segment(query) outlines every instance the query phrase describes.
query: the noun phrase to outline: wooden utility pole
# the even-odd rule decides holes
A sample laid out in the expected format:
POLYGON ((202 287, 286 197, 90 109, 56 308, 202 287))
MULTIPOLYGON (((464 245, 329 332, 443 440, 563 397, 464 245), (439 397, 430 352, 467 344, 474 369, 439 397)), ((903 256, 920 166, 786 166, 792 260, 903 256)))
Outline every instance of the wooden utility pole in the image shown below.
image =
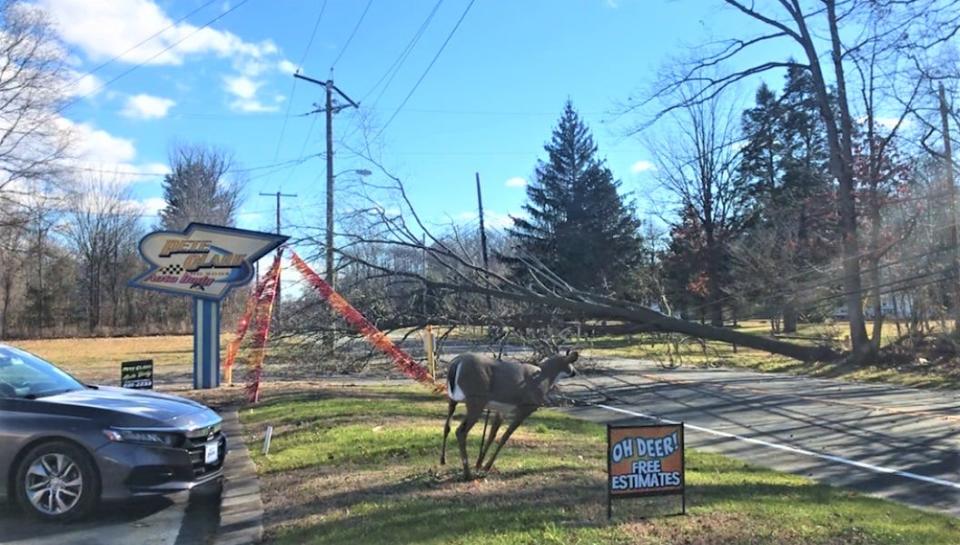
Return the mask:
POLYGON ((294 77, 325 87, 325 103, 324 107, 316 109, 312 113, 324 112, 326 119, 326 228, 325 251, 326 263, 325 280, 334 290, 336 286, 336 281, 334 257, 334 183, 333 160, 334 156, 333 145, 333 115, 349 107, 359 108, 359 104, 354 101, 337 88, 332 79, 320 81, 295 72, 294 77), (334 104, 334 91, 348 103, 346 104, 334 104))
MULTIPOLYGON (((322 81, 302 75, 298 72, 294 74, 294 77, 325 87, 325 107, 315 109, 313 113, 325 112, 326 121, 326 221, 325 254, 326 261, 325 280, 334 291, 336 287, 336 280, 334 242, 334 183, 335 175, 333 169, 334 152, 333 147, 333 114, 350 107, 357 108, 360 106, 334 85, 332 77, 326 81, 322 81), (347 104, 334 104, 334 91, 344 100, 347 104)), ((331 325, 331 332, 326 341, 327 346, 332 349, 336 340, 336 333, 331 325)))
POLYGON ((954 334, 960 334, 960 248, 958 248, 958 232, 956 208, 956 188, 954 176, 954 167, 952 157, 952 146, 950 137, 949 112, 944 85, 941 81, 939 88, 939 105, 941 120, 944 150, 943 154, 945 175, 946 193, 949 200, 948 209, 948 241, 952 258, 951 277, 952 294, 951 295, 952 311, 954 315, 954 334))
MULTIPOLYGON (((278 191, 274 193, 269 193, 259 192, 260 196, 276 197, 276 234, 281 235, 281 197, 297 198, 298 194, 288 194, 278 191)), ((279 323, 280 311, 280 300, 281 295, 279 282, 276 287, 276 291, 273 314, 276 318, 278 324, 279 323)), ((278 247, 277 252, 278 257, 282 250, 278 247)), ((259 272, 257 268, 257 279, 259 282, 259 272)))
MULTIPOLYGON (((484 215, 479 174, 477 171, 475 174, 478 203, 479 225, 482 255, 485 273, 489 270, 489 265, 487 243, 484 220, 484 215)), ((486 294, 486 302, 488 310, 493 308, 490 294, 486 294)))

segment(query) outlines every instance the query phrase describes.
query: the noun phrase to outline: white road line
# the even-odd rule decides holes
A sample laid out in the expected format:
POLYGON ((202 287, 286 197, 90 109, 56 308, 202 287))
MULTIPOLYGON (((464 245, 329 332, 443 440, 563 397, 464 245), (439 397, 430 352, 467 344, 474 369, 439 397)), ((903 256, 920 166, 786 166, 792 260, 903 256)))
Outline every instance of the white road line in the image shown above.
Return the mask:
MULTIPOLYGON (((684 427, 698 431, 722 437, 741 441, 797 454, 826 460, 856 467, 878 473, 894 475, 960 490, 960 483, 945 480, 887 467, 857 461, 833 455, 820 453, 786 445, 766 441, 711 429, 684 422, 684 427)), ((671 423, 679 423, 652 415, 637 412, 607 405, 598 404, 593 406, 614 412, 671 423)))

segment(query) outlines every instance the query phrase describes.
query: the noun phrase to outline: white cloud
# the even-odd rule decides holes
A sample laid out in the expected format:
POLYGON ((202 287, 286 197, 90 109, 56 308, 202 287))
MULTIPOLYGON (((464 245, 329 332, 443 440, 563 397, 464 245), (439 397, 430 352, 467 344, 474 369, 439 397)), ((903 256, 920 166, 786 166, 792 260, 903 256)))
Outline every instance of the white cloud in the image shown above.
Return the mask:
POLYGON ((285 74, 290 75, 296 72, 298 68, 296 64, 286 59, 282 59, 278 64, 277 67, 279 71, 285 74))
POLYGON ((527 181, 522 177, 511 177, 505 181, 505 187, 524 187, 527 185, 527 181))
POLYGON ((257 94, 263 83, 244 76, 228 76, 224 78, 224 89, 235 98, 228 104, 232 110, 247 113, 273 112, 279 109, 278 104, 286 99, 281 95, 275 95, 275 104, 266 103, 257 98, 257 94))
POLYGON ((161 176, 169 171, 167 165, 160 163, 136 163, 136 147, 133 140, 113 135, 88 123, 78 123, 65 118, 58 118, 57 123, 60 130, 69 135, 71 146, 69 153, 71 158, 66 162, 66 166, 77 169, 81 177, 107 179, 123 185, 144 181, 158 180, 161 176))
POLYGON ((637 174, 648 171, 655 170, 656 168, 652 162, 644 160, 639 160, 632 164, 630 169, 632 173, 637 174))
MULTIPOLYGON (((281 57, 279 48, 271 39, 255 42, 246 41, 231 32, 208 27, 201 27, 185 22, 175 23, 154 0, 37 0, 38 5, 46 10, 57 24, 57 31, 65 42, 83 52, 89 59, 97 62, 117 58, 119 63, 142 63, 154 65, 182 65, 188 58, 209 55, 228 60, 238 78, 244 78, 255 83, 254 95, 264 82, 253 79, 288 67, 293 64, 281 57)), ((277 108, 261 101, 254 96, 248 96, 232 104, 235 110, 245 112, 272 111, 277 108)))
POLYGON ((249 57, 258 58, 276 54, 277 46, 268 40, 257 43, 247 42, 230 32, 207 27, 201 28, 189 23, 174 23, 161 8, 152 0, 39 0, 37 4, 45 9, 58 24, 57 30, 66 43, 77 47, 93 60, 105 60, 122 55, 121 62, 175 65, 182 64, 187 55, 213 54, 224 58, 249 57), (131 50, 136 44, 161 31, 160 35, 144 44, 131 50))
MULTIPOLYGON (((485 227, 495 229, 501 229, 513 226, 513 221, 509 214, 502 213, 490 210, 485 210, 484 215, 484 221, 485 227)), ((477 221, 479 217, 478 213, 474 211, 466 211, 458 213, 454 217, 455 220, 462 223, 477 221)))
POLYGON ((133 119, 157 119, 165 117, 170 109, 175 105, 175 101, 167 98, 159 97, 146 94, 139 94, 128 97, 126 104, 121 113, 124 116, 133 119))
POLYGON ((144 216, 158 216, 160 211, 166 207, 166 201, 160 197, 151 197, 137 202, 136 205, 144 216))
POLYGON ((906 118, 901 123, 900 118, 888 117, 876 117, 875 120, 876 124, 889 130, 894 129, 900 122, 900 129, 905 129, 910 128, 912 124, 912 119, 906 118))
POLYGON ((94 75, 86 74, 71 70, 68 70, 65 75, 66 79, 66 94, 71 97, 88 97, 97 95, 102 89, 102 81, 94 75))
POLYGON ((250 99, 254 98, 259 88, 262 84, 244 76, 229 76, 224 78, 225 90, 236 97, 243 99, 250 99))

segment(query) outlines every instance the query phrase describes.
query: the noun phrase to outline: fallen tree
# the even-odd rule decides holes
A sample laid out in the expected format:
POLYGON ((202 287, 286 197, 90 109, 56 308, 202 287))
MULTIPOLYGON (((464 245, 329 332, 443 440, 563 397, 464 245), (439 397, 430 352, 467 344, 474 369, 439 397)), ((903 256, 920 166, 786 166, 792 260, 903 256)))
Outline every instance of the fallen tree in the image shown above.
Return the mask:
MULTIPOLYGON (((679 333, 703 339, 723 342, 781 355, 806 362, 837 359, 843 355, 827 346, 800 345, 769 337, 751 334, 676 318, 644 305, 574 288, 531 256, 514 256, 528 269, 530 281, 522 284, 479 262, 458 233, 445 237, 436 236, 423 222, 409 199, 403 183, 367 154, 352 150, 374 165, 392 182, 392 186, 374 186, 378 191, 393 190, 413 222, 408 225, 404 212, 390 214, 372 197, 367 197, 372 205, 352 216, 369 218, 360 228, 356 223, 350 232, 337 234, 346 241, 337 249, 341 262, 340 269, 350 267, 367 271, 363 280, 391 287, 406 286, 406 293, 419 292, 424 301, 429 296, 434 302, 453 297, 457 301, 434 315, 426 312, 411 321, 386 319, 395 326, 412 323, 455 323, 459 325, 515 325, 516 305, 526 308, 526 322, 531 315, 546 315, 560 309, 581 320, 616 320, 636 325, 640 329, 679 333), (398 249, 412 255, 422 255, 423 266, 411 267, 377 260, 377 256, 390 255, 398 249), (484 304, 488 297, 499 304, 484 304), (514 304, 512 308, 501 308, 504 303, 514 304), (480 296, 472 300, 464 294, 480 296)), ((322 236, 302 240, 322 247, 322 236)))

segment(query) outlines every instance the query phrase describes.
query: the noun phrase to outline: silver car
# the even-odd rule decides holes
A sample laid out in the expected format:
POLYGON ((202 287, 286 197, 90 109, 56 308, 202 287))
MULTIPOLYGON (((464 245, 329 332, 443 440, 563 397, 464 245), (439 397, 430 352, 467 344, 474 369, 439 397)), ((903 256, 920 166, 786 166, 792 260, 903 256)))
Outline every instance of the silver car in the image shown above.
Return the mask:
POLYGON ((221 430, 221 417, 204 405, 179 397, 149 392, 84 384, 50 363, 19 349, 0 344, 0 496, 15 500, 27 512, 47 520, 67 520, 81 517, 102 500, 119 500, 137 496, 173 493, 221 480, 227 440, 221 430))

